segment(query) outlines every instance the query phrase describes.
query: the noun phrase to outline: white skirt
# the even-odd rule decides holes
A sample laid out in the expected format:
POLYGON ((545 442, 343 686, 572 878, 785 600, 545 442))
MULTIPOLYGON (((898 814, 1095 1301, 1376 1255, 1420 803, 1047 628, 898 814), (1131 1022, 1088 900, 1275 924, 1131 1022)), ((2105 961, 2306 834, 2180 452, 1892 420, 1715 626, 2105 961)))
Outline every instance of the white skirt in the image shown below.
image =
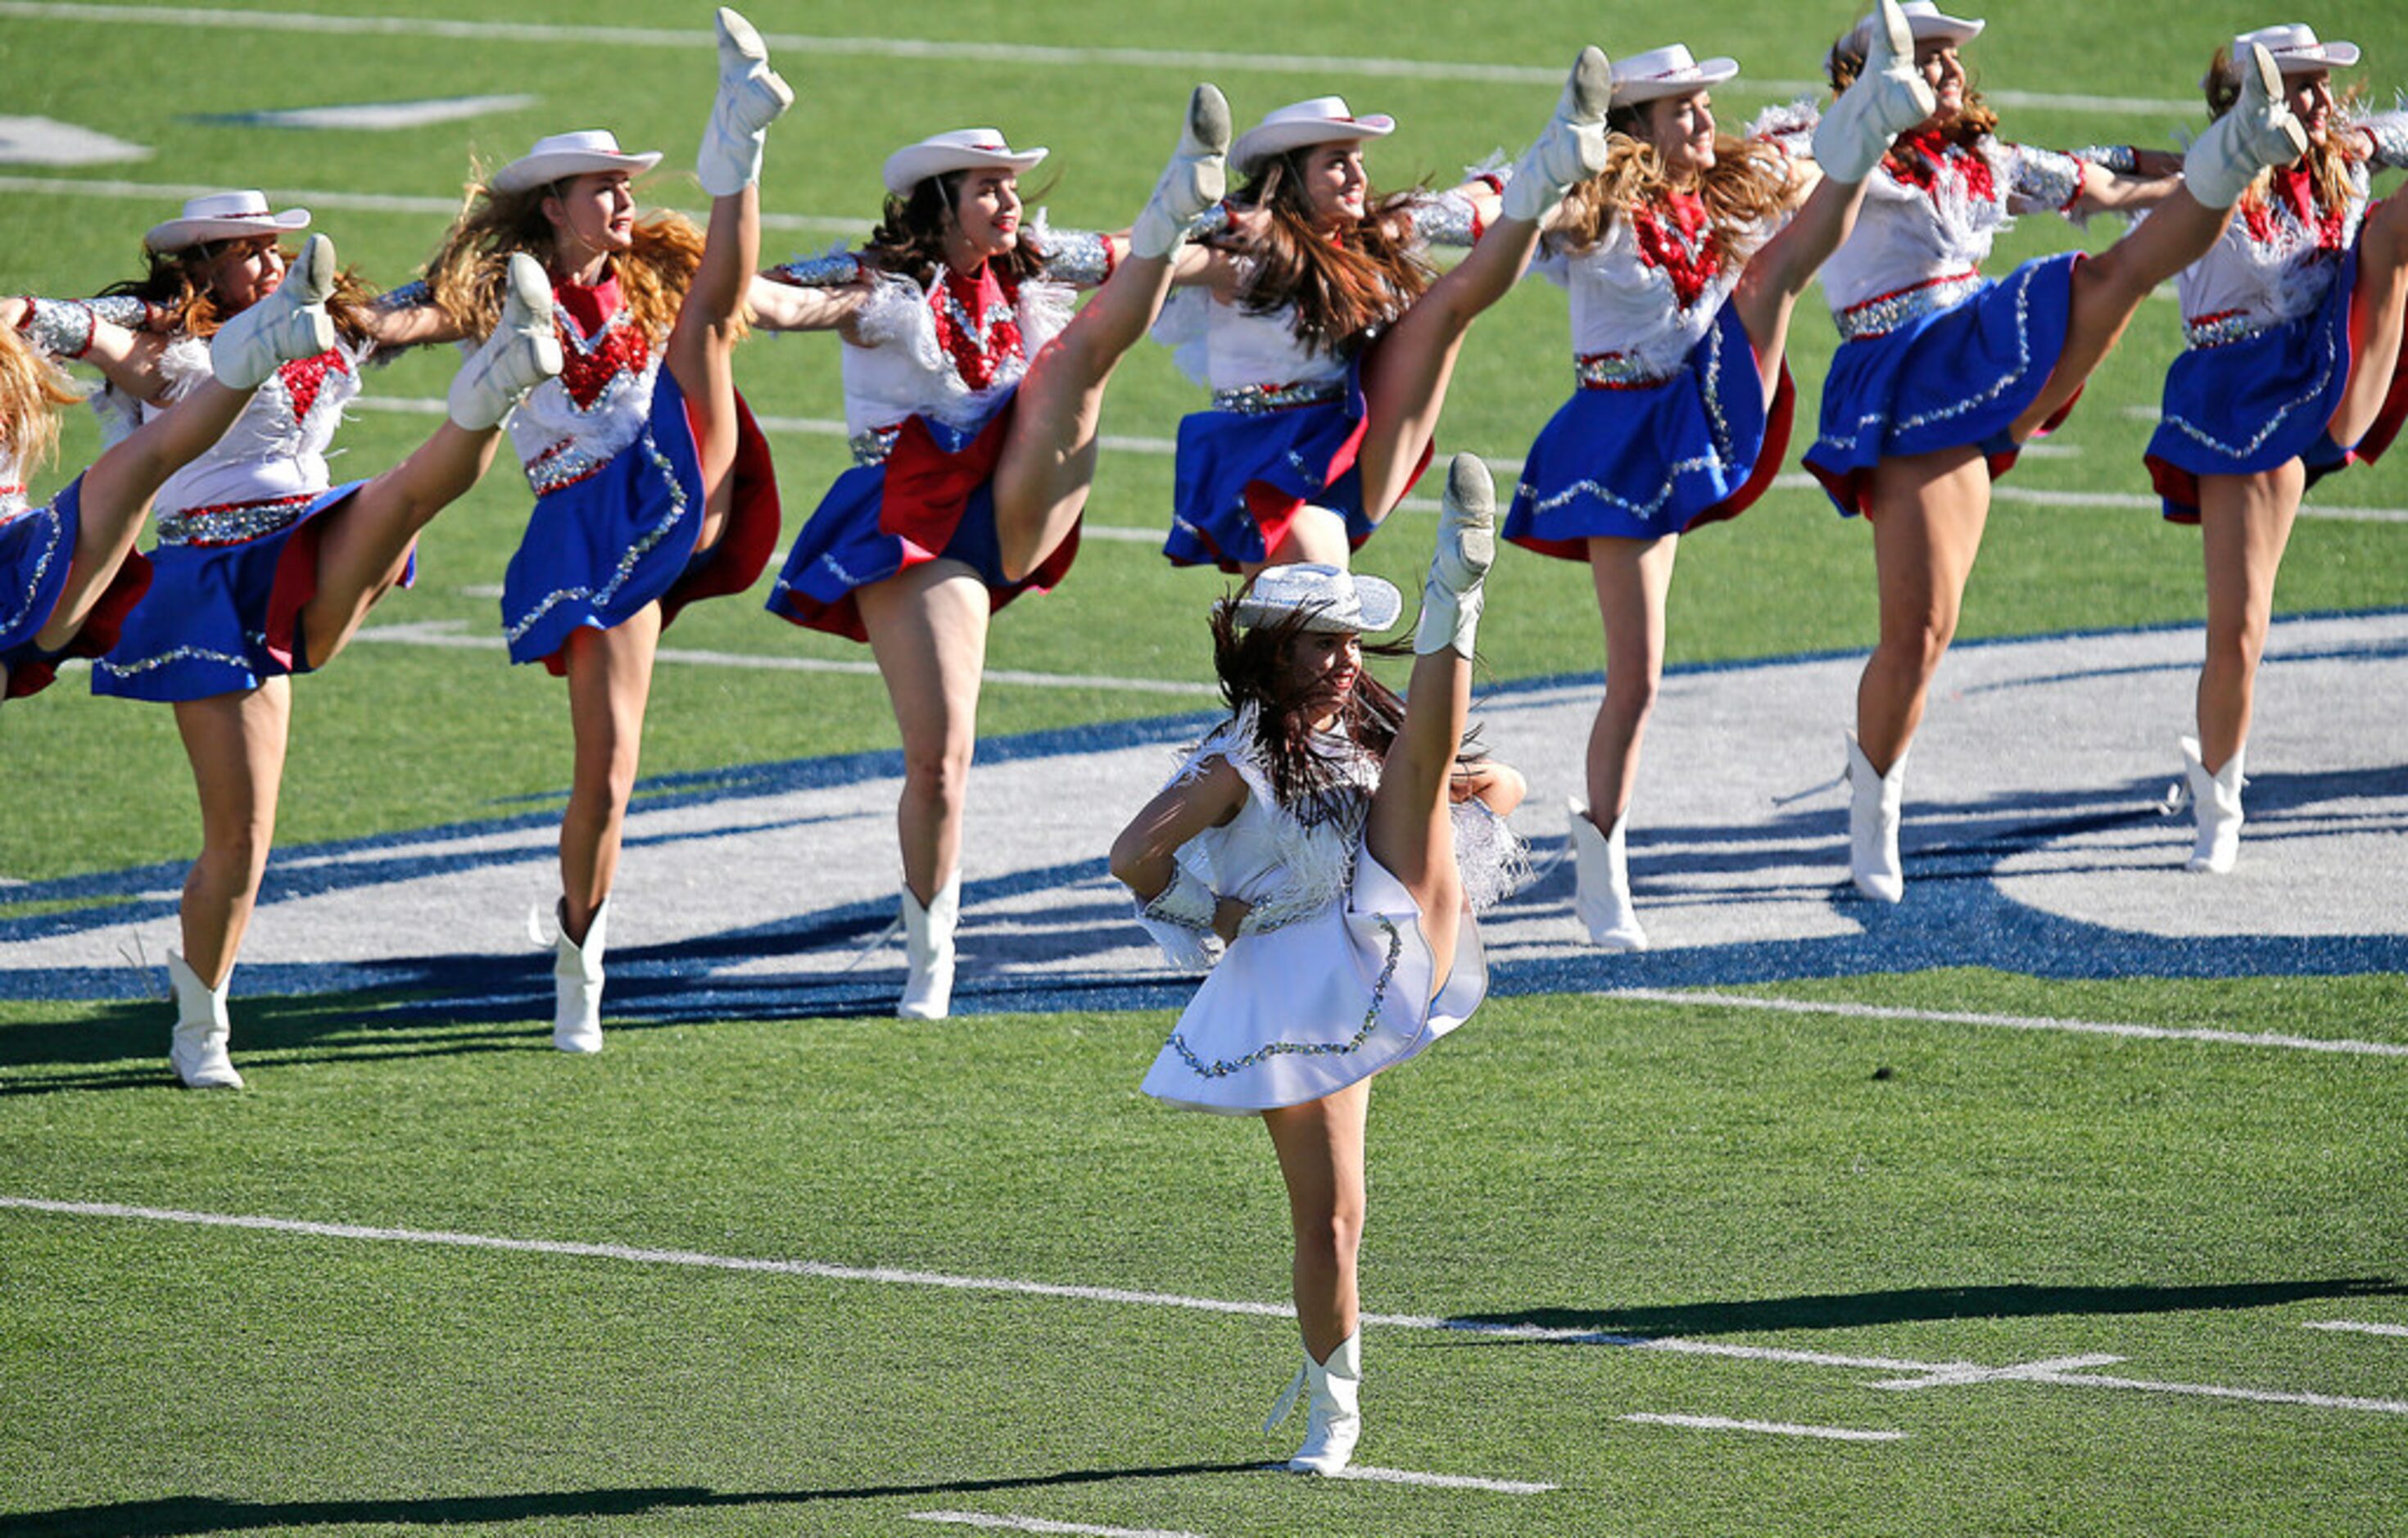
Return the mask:
POLYGON ((1453 969, 1433 999, 1434 962, 1420 926, 1421 911, 1402 884, 1362 848, 1348 898, 1290 925, 1235 940, 1208 975, 1142 1082, 1145 1094, 1182 1108, 1228 1114, 1253 1114, 1318 1100, 1415 1055, 1468 1019, 1486 996, 1487 972, 1475 922, 1465 913, 1453 969))

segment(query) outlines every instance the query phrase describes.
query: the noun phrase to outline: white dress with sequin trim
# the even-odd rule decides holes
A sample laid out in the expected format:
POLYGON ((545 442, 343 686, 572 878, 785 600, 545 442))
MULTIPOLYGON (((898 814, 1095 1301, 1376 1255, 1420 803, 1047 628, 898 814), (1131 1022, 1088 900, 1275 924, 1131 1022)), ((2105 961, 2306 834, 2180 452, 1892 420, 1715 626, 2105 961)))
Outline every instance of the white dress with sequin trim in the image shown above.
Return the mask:
MULTIPOLYGON (((1214 964, 1142 1082, 1145 1094, 1187 1109, 1238 1114, 1315 1100, 1415 1055, 1469 1017, 1485 995, 1488 976, 1476 926, 1468 913, 1458 930, 1454 967, 1440 985, 1411 893, 1362 846, 1369 799, 1380 773, 1376 759, 1333 739, 1330 751, 1346 755, 1341 805, 1312 826, 1277 802, 1256 744, 1252 709, 1219 728, 1187 756, 1172 782, 1196 777, 1216 760, 1226 760, 1247 783, 1248 800, 1229 824, 1202 831, 1176 853, 1181 865, 1214 894, 1252 905, 1239 934, 1214 964)), ((1502 898, 1526 870, 1519 841, 1497 815, 1475 801, 1455 807, 1456 849, 1469 905, 1476 911, 1502 898)))

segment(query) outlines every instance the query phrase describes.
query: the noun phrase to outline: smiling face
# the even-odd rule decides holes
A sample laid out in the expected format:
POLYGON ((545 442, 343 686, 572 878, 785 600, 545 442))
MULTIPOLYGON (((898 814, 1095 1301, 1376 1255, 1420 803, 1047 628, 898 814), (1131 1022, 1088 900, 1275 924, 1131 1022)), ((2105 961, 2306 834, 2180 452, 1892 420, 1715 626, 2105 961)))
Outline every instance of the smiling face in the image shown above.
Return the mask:
POLYGON ((207 273, 210 300, 221 316, 236 314, 274 293, 284 278, 286 265, 274 235, 262 235, 226 242, 211 260, 207 273))
POLYGON ((1716 121, 1713 113, 1710 92, 1700 90, 1684 94, 1659 98, 1642 104, 1639 110, 1638 136, 1656 151, 1676 186, 1694 182, 1715 165, 1716 121))
POLYGON ((954 192, 945 240, 949 263, 960 272, 972 272, 985 261, 1010 253, 1017 246, 1021 225, 1022 206, 1017 188, 1017 173, 1009 169, 976 169, 964 174, 954 192))
POLYGON ((1332 725, 1348 697, 1353 693, 1361 673, 1360 637, 1353 632, 1307 631, 1298 633, 1288 645, 1284 660, 1287 689, 1300 699, 1318 730, 1332 725))
POLYGON ((1311 146, 1300 155, 1299 182, 1311 218, 1319 228, 1335 229, 1362 220, 1367 207, 1368 184, 1360 142, 1352 140, 1311 146))
POLYGON ((2298 73, 2285 71, 2283 78, 2288 106, 2302 126, 2311 144, 2321 145, 2326 143, 2335 105, 2329 70, 2317 69, 2298 73))
POLYGON ((613 170, 580 174, 554 184, 540 206, 555 235, 559 264, 570 274, 596 260, 630 251, 634 244, 635 204, 628 172, 613 170))
POLYGON ((1915 52, 1916 66, 1934 93, 1935 109, 1923 126, 1935 128, 1953 120, 1964 110, 1968 78, 1954 41, 1938 37, 1918 41, 1915 52))

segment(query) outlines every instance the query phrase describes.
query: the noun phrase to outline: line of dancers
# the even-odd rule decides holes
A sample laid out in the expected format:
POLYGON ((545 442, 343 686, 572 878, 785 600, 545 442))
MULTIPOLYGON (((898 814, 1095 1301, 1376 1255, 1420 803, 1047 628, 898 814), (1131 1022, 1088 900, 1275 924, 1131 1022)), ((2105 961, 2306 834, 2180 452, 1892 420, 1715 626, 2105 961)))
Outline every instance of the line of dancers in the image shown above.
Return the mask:
POLYGON ((775 555, 781 516, 775 467, 733 374, 749 328, 837 332, 853 461, 805 521, 769 590, 772 613, 871 646, 900 731, 904 1016, 950 1011, 966 789, 991 614, 1065 579, 1097 464, 1099 408, 1119 360, 1152 333, 1212 395, 1181 424, 1167 558, 1246 578, 1211 613, 1213 657, 1232 713, 1114 841, 1111 865, 1169 954, 1210 972, 1144 1082, 1165 1102, 1265 1117, 1290 1199, 1304 1364, 1283 1402, 1307 1406, 1298 1470, 1342 1470, 1359 1432, 1356 1262, 1369 1078, 1467 1019, 1486 991, 1473 912, 1511 886, 1521 777, 1464 746, 1473 639, 1497 540, 1590 565, 1609 661, 1572 823, 1580 924, 1600 947, 1643 948, 1624 853, 1639 747, 1660 683, 1670 581, 1682 534, 1745 510, 1786 455, 1797 403, 1784 352, 1796 303, 1819 275, 1842 336, 1805 462, 1841 511, 1871 525, 1882 616, 1847 742, 1853 883, 1870 899, 1899 901, 1903 766, 1979 545, 1994 480, 2066 412, 2151 289, 2177 278, 2186 334, 2148 460, 2168 515, 2202 525, 2209 639, 2185 777, 2198 807, 2194 870, 2234 863, 2252 684, 2284 541, 2309 482, 2386 448, 2408 405, 2398 359, 2408 277, 2408 200, 2371 201, 2370 173, 2408 165, 2408 113, 2358 114, 2329 82, 2359 51, 2297 23, 2258 29, 2216 50, 2204 85, 2212 121, 2184 152, 2041 150, 2001 141, 1959 55, 1985 25, 1920 0, 1884 0, 1828 52, 1833 100, 1768 112, 1746 137, 1719 129, 1711 95, 1739 66, 1671 45, 1619 61, 1584 50, 1551 116, 1517 159, 1440 192, 1373 193, 1363 153, 1396 125, 1328 95, 1277 109, 1240 136, 1216 88, 1195 89, 1161 179, 1125 232, 1057 231, 1024 218, 1017 180, 1046 156, 985 127, 932 135, 885 160, 883 217, 863 247, 761 269, 758 182, 767 131, 796 100, 742 16, 717 13, 718 83, 696 168, 709 222, 638 212, 632 182, 660 161, 597 129, 555 135, 480 180, 418 282, 374 295, 314 235, 289 259, 280 242, 309 223, 250 192, 199 197, 146 237, 147 270, 89 300, 0 300, 0 659, 9 697, 37 692, 67 655, 91 656, 95 692, 172 704, 194 772, 204 838, 182 894, 170 1065, 185 1085, 235 1087, 226 991, 271 844, 294 677, 332 662, 383 596, 413 580, 415 535, 482 476, 507 433, 536 498, 501 600, 509 655, 564 678, 575 745, 553 935, 556 1047, 598 1052, 610 901, 659 637, 686 604, 750 589, 775 555), (1401 698, 1361 666, 1403 597, 1347 564, 1426 469, 1450 381, 1471 323, 1533 267, 1569 290, 1576 390, 1534 442, 1503 511, 1479 461, 1454 458, 1401 698), (336 485, 325 453, 365 367, 396 348, 462 342, 445 423, 391 470, 336 485), (29 507, 20 482, 54 440, 61 360, 96 367, 111 446, 49 506, 29 507), (1997 230, 2020 210, 2135 216, 2108 250, 1980 273, 1997 230))

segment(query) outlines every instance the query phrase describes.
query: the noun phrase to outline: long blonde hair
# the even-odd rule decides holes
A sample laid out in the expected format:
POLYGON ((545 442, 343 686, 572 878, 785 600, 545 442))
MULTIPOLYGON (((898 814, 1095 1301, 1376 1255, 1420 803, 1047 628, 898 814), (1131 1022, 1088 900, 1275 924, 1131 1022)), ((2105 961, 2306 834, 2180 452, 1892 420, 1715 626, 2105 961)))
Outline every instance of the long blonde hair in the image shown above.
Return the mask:
POLYGON ((79 400, 55 366, 22 339, 11 327, 0 326, 0 448, 16 458, 22 474, 47 461, 55 451, 60 424, 55 409, 79 400))
MULTIPOLYGON (((523 252, 549 267, 558 249, 554 228, 541 209, 557 182, 515 193, 497 193, 480 177, 467 185, 461 212, 427 264, 425 279, 436 304, 464 335, 479 338, 490 334, 499 320, 508 256, 523 252)), ((688 218, 667 210, 654 210, 637 222, 631 251, 610 258, 626 309, 638 328, 654 344, 664 342, 674 326, 681 305, 701 262, 705 235, 688 218)))
MULTIPOLYGON (((2328 132, 2323 143, 2310 142, 2304 157, 2315 203, 2328 213, 2336 213, 2346 208, 2357 188, 2352 167, 2366 154, 2362 144, 2354 134, 2328 132)), ((2242 93, 2242 76, 2228 45, 2217 48, 2202 84, 2211 118, 2220 118, 2230 112, 2242 93)), ((2243 204, 2263 204, 2272 173, 2261 171, 2243 195, 2243 204)), ((2358 82, 2335 97, 2333 119, 2339 117, 2341 109, 2355 105, 2364 93, 2363 82, 2358 82)))
POLYGON ((1366 214, 1331 241, 1314 225, 1303 179, 1304 157, 1315 147, 1308 146, 1270 159, 1230 200, 1239 208, 1257 208, 1266 215, 1260 235, 1241 248, 1257 262, 1237 298, 1245 314, 1268 315, 1294 305, 1297 335, 1312 351, 1343 358, 1360 348, 1370 331, 1396 319, 1425 291, 1436 274, 1417 253, 1410 210, 1413 193, 1367 197, 1366 214))
MULTIPOLYGON (((1716 133, 1714 165, 1699 180, 1696 189, 1709 215, 1711 249, 1724 266, 1738 260, 1751 233, 1767 229, 1789 203, 1793 172, 1787 157, 1773 144, 1716 133)), ((1569 250, 1589 249, 1603 243, 1614 218, 1675 190, 1658 151, 1636 132, 1641 125, 1643 105, 1610 112, 1609 155, 1604 169, 1568 191, 1551 242, 1569 250)))

